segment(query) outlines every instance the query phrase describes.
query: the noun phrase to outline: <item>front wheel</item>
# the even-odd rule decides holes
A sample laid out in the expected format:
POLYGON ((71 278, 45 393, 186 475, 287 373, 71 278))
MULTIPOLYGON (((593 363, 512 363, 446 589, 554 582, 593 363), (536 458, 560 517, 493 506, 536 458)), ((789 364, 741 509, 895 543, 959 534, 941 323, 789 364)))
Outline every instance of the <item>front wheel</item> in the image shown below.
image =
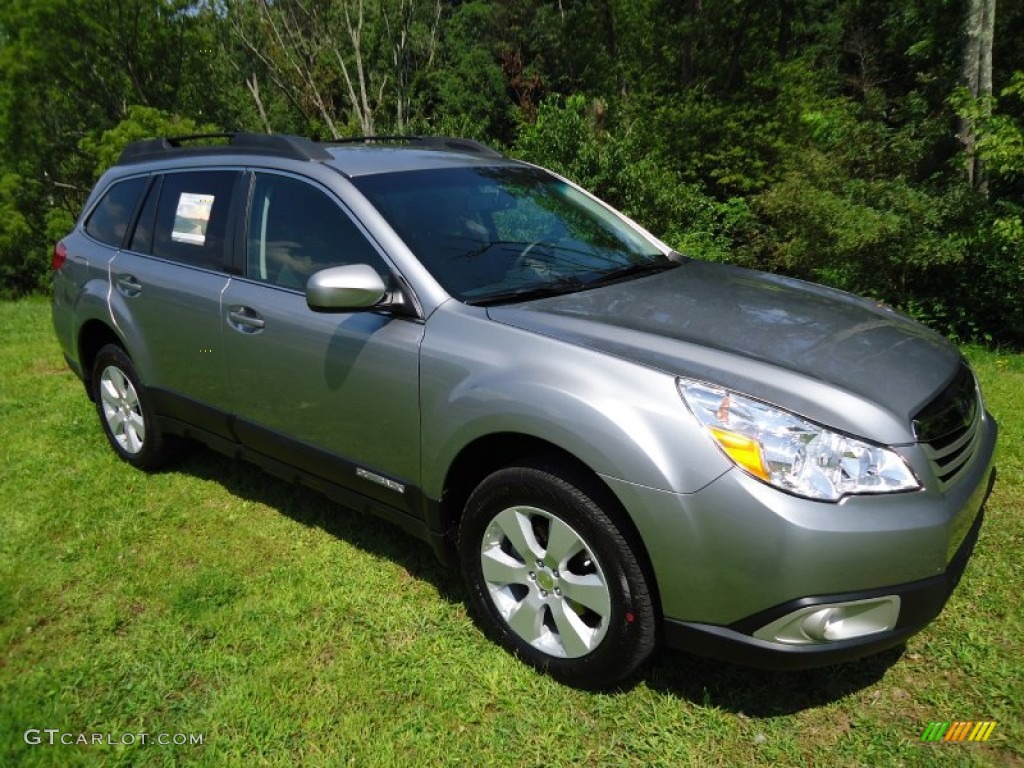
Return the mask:
POLYGON ((105 433, 114 451, 125 461, 141 469, 152 470, 164 465, 177 454, 180 441, 173 436, 163 435, 153 414, 147 392, 141 384, 128 355, 117 345, 106 345, 96 355, 92 374, 92 384, 98 414, 105 433))
POLYGON ((566 684, 584 688, 607 688, 628 675, 649 656, 655 645, 656 619, 652 597, 634 547, 613 522, 613 500, 596 479, 559 462, 539 460, 494 472, 479 485, 468 501, 459 532, 459 553, 471 607, 486 633, 519 657, 566 684))

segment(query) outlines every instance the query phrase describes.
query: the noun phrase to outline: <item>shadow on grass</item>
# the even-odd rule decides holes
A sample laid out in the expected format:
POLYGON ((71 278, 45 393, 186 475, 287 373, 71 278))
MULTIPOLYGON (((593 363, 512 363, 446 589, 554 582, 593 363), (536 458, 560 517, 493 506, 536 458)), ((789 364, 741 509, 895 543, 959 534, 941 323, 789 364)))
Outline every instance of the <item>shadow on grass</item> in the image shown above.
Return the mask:
MULTIPOLYGON (((617 690, 624 693, 644 682, 652 690, 686 700, 698 706, 713 707, 745 716, 762 718, 780 716, 831 703, 878 682, 903 653, 903 646, 849 664, 792 672, 771 672, 700 658, 663 648, 644 667, 617 690)), ((427 544, 402 531, 399 527, 371 515, 337 505, 316 491, 279 479, 247 463, 226 458, 202 447, 174 468, 218 484, 237 497, 267 505, 300 524, 319 529, 374 556, 385 558, 405 569, 413 577, 433 584, 441 598, 451 603, 464 603, 465 591, 458 573, 439 564, 427 544)))
POLYGON ((768 671, 694 657, 687 654, 666 649, 661 651, 647 667, 641 678, 651 689, 679 697, 700 706, 710 706, 738 714, 759 718, 782 716, 834 702, 880 681, 890 667, 898 661, 904 651, 903 645, 869 657, 845 664, 800 671, 768 671))
POLYGON ((171 469, 217 483, 238 498, 263 504, 304 526, 317 528, 368 553, 391 561, 405 569, 412 576, 433 584, 442 598, 451 603, 463 603, 464 595, 459 575, 440 564, 427 544, 406 533, 399 527, 370 514, 351 509, 334 502, 315 490, 277 478, 246 462, 234 460, 202 447, 197 447, 186 458, 171 469))

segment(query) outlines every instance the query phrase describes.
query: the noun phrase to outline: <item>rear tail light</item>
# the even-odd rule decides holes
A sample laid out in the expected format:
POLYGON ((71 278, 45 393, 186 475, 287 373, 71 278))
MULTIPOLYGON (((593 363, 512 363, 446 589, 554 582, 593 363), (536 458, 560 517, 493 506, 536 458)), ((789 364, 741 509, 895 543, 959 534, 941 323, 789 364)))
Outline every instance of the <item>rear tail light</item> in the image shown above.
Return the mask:
POLYGON ((67 256, 67 248, 63 241, 58 241, 54 248, 52 256, 52 266, 54 271, 59 270, 63 265, 67 256))

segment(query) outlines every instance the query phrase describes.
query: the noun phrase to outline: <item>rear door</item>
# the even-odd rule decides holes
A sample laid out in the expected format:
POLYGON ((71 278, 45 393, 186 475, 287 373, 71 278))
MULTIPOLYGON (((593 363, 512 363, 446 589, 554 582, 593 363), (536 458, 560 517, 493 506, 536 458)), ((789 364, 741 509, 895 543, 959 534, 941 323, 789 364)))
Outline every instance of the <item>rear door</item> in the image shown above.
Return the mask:
POLYGON ((281 173, 255 172, 244 238, 244 276, 233 279, 225 290, 222 303, 224 335, 222 340, 240 439, 251 448, 406 511, 416 507, 407 486, 417 481, 419 466, 419 414, 418 391, 419 349, 425 327, 420 320, 379 311, 321 314, 308 309, 303 291, 311 273, 333 265, 368 263, 388 282, 392 271, 374 243, 334 195, 311 180, 281 173))
POLYGON ((230 407, 221 340, 221 297, 230 280, 226 270, 232 245, 234 198, 244 175, 235 169, 172 172, 156 176, 141 210, 130 243, 110 262, 111 308, 145 386, 152 390, 159 411, 226 435, 224 412, 230 407))

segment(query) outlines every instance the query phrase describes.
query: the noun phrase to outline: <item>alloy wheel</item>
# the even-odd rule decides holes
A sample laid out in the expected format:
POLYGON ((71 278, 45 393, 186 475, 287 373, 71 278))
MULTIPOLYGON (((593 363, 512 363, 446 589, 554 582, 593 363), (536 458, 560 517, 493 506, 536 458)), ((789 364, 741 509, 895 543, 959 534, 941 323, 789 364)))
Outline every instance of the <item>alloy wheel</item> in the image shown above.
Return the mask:
POLYGON ((144 446, 146 433, 145 422, 137 392, 129 378, 118 367, 110 365, 103 369, 99 382, 99 392, 103 415, 111 434, 123 451, 129 454, 138 454, 144 446))
POLYGON ((611 597, 604 571, 584 538, 563 520, 547 511, 531 506, 514 506, 499 512, 490 523, 481 542, 480 557, 482 573, 490 597, 499 613, 514 633, 537 650, 558 658, 576 658, 586 655, 599 646, 608 629, 611 610, 611 597))

